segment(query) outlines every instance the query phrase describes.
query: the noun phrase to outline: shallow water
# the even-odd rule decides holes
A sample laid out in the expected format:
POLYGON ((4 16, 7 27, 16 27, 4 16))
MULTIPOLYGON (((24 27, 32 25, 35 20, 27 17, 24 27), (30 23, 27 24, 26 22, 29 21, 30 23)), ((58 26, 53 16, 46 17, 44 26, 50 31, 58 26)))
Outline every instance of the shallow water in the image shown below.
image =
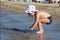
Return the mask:
MULTIPOLYGON (((3 9, 0 9, 0 20, 1 18, 0 23, 1 21, 0 26, 0 32, 1 40, 60 40, 60 20, 56 19, 58 20, 53 20, 52 24, 49 25, 43 24, 44 33, 42 34, 40 34, 38 35, 34 33, 37 31, 37 26, 33 32, 31 32, 29 31, 29 27, 33 24, 34 20, 35 19, 30 17, 26 14, 18 14, 18 13, 7 10, 3 9)), ((57 17, 56 16, 56 18, 57 18, 57 17)))

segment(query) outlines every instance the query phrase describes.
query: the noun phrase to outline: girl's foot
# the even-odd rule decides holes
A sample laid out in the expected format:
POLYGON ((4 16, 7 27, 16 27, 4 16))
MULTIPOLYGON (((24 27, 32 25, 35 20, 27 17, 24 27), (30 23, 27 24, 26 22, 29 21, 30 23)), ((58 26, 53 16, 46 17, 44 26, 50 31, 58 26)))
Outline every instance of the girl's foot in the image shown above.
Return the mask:
POLYGON ((43 29, 42 31, 37 31, 36 33, 38 34, 43 33, 43 29))

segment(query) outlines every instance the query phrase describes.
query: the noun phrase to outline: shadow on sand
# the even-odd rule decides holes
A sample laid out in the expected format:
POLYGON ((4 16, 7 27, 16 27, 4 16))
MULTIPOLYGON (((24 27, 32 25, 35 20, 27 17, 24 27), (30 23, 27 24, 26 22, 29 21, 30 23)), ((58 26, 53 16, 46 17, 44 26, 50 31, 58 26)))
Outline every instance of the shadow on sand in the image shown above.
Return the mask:
POLYGON ((0 29, 7 30, 18 31, 26 33, 29 32, 34 32, 34 33, 38 30, 29 31, 31 30, 24 29, 26 30, 22 30, 15 28, 0 28, 0 29))
MULTIPOLYGON (((22 30, 14 28, 0 28, 0 30, 7 30, 11 31, 9 30, 16 31, 17 31, 25 33, 30 33, 30 31, 28 30, 22 30)), ((37 39, 35 35, 37 34, 34 35, 30 35, 28 36, 29 38, 29 40, 43 40, 44 38, 43 37, 43 33, 41 34, 36 35, 39 37, 37 39)), ((37 30, 34 30, 35 33, 37 30)), ((28 39, 26 35, 25 37, 28 39)), ((20 34, 23 35, 25 34, 20 34)))

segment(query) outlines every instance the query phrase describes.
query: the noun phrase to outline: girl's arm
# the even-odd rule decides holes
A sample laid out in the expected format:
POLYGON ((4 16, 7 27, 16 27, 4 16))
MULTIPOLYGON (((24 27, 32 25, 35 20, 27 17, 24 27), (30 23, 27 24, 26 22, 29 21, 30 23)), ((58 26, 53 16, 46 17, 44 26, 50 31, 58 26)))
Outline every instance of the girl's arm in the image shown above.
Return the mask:
POLYGON ((34 29, 39 21, 39 14, 37 12, 35 15, 35 21, 31 27, 32 28, 34 29))

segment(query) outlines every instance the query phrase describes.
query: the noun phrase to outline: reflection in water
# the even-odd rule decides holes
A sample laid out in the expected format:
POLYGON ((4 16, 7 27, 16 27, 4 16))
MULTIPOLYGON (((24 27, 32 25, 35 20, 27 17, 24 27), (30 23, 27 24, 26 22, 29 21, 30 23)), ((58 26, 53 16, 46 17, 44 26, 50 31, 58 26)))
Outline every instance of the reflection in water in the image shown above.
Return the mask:
POLYGON ((37 35, 36 34, 34 35, 34 33, 32 35, 29 35, 29 37, 27 39, 29 38, 29 40, 44 40, 44 36, 43 36, 43 33, 40 34, 37 34, 37 35), (36 35, 36 36, 35 36, 36 35))
POLYGON ((39 39, 40 40, 44 40, 43 35, 43 33, 39 34, 38 33, 39 39))
MULTIPOLYGON (((28 29, 31 24, 33 24, 34 20, 33 22, 33 19, 32 19, 25 14, 16 14, 15 12, 11 12, 6 10, 6 11, 1 9, 0 11, 1 11, 0 15, 1 13, 0 17, 1 15, 0 19, 1 18, 0 22, 1 20, 0 29, 1 40, 17 40, 17 39, 20 40, 60 40, 60 22, 59 18, 56 16, 56 18, 58 18, 57 20, 53 20, 52 24, 48 25, 43 25, 43 27, 45 31, 44 30, 44 35, 42 34, 38 34, 38 36, 34 35, 36 34, 34 33, 35 31, 36 32, 37 28, 37 26, 34 32, 33 32, 32 34, 28 29), (27 32, 28 32, 28 33, 27 34, 27 32), (30 34, 31 34, 31 35, 30 36, 30 34), (7 39, 7 38, 8 38, 9 39, 7 39)), ((59 13, 58 15, 60 16, 59 13)))

